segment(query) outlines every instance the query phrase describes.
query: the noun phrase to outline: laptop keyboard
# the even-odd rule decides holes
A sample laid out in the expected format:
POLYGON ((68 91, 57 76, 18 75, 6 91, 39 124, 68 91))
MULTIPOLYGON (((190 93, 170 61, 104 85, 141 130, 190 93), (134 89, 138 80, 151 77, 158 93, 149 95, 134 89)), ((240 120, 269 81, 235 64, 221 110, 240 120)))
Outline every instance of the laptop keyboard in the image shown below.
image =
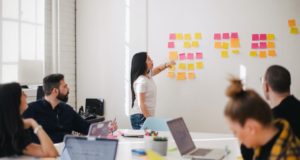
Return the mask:
POLYGON ((208 149, 204 149, 198 148, 197 150, 192 153, 189 154, 192 155, 204 156, 210 152, 212 150, 208 149))

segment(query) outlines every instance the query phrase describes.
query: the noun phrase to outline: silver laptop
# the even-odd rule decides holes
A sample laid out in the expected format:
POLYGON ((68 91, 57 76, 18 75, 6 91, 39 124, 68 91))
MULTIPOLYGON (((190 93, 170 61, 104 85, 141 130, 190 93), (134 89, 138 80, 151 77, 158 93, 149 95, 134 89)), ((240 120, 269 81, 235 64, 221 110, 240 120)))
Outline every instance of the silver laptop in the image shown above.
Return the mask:
POLYGON ((196 147, 189 132, 187 127, 182 117, 167 121, 167 123, 171 133, 182 156, 188 158, 202 159, 209 160, 220 160, 224 158, 225 156, 225 151, 220 149, 212 149, 196 148, 196 147))
POLYGON ((61 160, 115 160, 117 151, 118 144, 118 140, 116 139, 108 139, 94 138, 88 137, 70 136, 68 135, 64 137, 64 141, 65 145, 61 155, 61 160))
POLYGON ((105 121, 103 122, 99 122, 91 124, 89 129, 88 136, 103 138, 107 138, 107 137, 111 132, 110 130, 112 121, 105 121))

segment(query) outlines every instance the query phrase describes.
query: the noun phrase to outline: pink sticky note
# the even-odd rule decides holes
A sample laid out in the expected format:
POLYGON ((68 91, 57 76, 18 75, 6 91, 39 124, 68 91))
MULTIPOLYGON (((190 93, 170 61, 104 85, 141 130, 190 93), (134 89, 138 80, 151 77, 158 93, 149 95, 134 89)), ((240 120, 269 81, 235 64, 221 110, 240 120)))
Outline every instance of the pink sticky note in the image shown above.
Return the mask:
POLYGON ((197 52, 196 55, 196 59, 203 59, 203 54, 201 52, 197 52))
POLYGON ((188 53, 187 55, 187 59, 192 60, 194 59, 194 54, 192 53, 188 53))
POLYGON ((252 34, 252 40, 254 41, 258 41, 259 39, 259 34, 252 34))
POLYGON ((168 42, 168 48, 174 48, 175 45, 174 42, 168 42))
POLYGON ((252 47, 250 48, 254 49, 258 49, 259 48, 259 44, 257 43, 252 43, 252 47))
POLYGON ((214 40, 221 40, 221 34, 219 33, 215 33, 214 36, 214 40))
POLYGON ((260 42, 260 48, 263 49, 267 48, 267 43, 265 42, 260 42))
POLYGON ((169 39, 172 40, 176 40, 176 34, 175 33, 171 33, 169 36, 169 39))
POLYGON ((179 56, 180 61, 181 60, 185 60, 185 53, 180 53, 179 56))
POLYGON ((267 39, 267 35, 265 34, 260 34, 260 40, 266 40, 267 39))
POLYGON ((232 34, 231 32, 231 38, 238 38, 238 33, 237 32, 233 32, 232 34))
POLYGON ((229 39, 230 38, 229 33, 223 33, 223 39, 229 39))

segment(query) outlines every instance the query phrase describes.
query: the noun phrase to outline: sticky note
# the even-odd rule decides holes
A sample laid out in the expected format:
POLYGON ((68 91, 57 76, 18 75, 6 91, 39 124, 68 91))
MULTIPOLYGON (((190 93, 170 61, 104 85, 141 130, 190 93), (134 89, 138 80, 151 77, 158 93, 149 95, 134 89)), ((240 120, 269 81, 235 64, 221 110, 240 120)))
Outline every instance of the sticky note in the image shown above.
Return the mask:
POLYGON ((194 37, 196 38, 194 39, 198 39, 197 40, 202 38, 202 34, 200 33, 195 33, 194 37))
POLYGON ((196 55, 196 59, 199 59, 197 60, 202 59, 203 59, 203 53, 199 52, 197 52, 196 55))
POLYGON ((234 54, 238 54, 239 52, 239 50, 232 50, 233 55, 234 54))
POLYGON ((176 34, 175 33, 171 33, 169 36, 169 39, 172 40, 176 40, 176 34))
POLYGON ((184 63, 179 63, 178 68, 181 70, 186 70, 186 64, 184 63))
POLYGON ((215 33, 214 36, 214 40, 221 40, 221 34, 219 33, 215 33))
POLYGON ((188 70, 194 70, 195 68, 193 63, 189 63, 191 64, 188 64, 188 70))
POLYGON ((288 20, 288 23, 289 27, 295 27, 296 25, 296 20, 295 19, 292 19, 288 20))
POLYGON ((238 35, 238 33, 237 32, 233 32, 232 34, 231 32, 231 38, 235 38, 235 39, 239 38, 238 35))
POLYGON ((223 33, 223 39, 229 39, 230 38, 229 33, 223 33))
POLYGON ((266 51, 259 51, 259 57, 262 58, 266 58, 267 56, 267 55, 266 51))
POLYGON ((198 48, 199 46, 199 42, 197 41, 192 41, 192 47, 194 48, 198 48))
POLYGON ((252 34, 252 40, 254 41, 258 41, 259 39, 259 35, 257 34, 252 34))
POLYGON ((184 44, 184 48, 191 48, 191 43, 187 41, 185 41, 184 44))
POLYGON ((181 60, 185 60, 186 59, 185 54, 186 53, 180 53, 179 56, 180 61, 181 60))
POLYGON ((175 46, 174 42, 168 42, 168 48, 174 48, 175 46))
POLYGON ((196 68, 199 69, 203 69, 204 67, 204 66, 203 62, 196 62, 196 68))
POLYGON ((290 29, 290 33, 293 34, 298 34, 299 32, 297 27, 294 27, 290 29))
POLYGON ((175 73, 173 72, 168 72, 167 75, 167 77, 171 78, 175 78, 175 73))
POLYGON ((191 40, 191 34, 184 34, 184 39, 187 40, 191 40))
POLYGON ((172 51, 170 52, 169 53, 169 60, 177 60, 178 59, 178 55, 176 51, 172 51))
POLYGON ((265 34, 260 34, 260 40, 266 40, 267 39, 267 35, 265 34))
POLYGON ((194 58, 194 54, 192 53, 188 53, 187 56, 188 61, 189 60, 193 60, 194 58))
POLYGON ((267 42, 267 48, 275 48, 275 43, 273 42, 267 42))
POLYGON ((222 52, 221 50, 221 57, 224 58, 228 58, 229 57, 228 52, 227 50, 223 50, 222 52))
POLYGON ((147 155, 147 159, 152 160, 164 160, 164 158, 159 154, 150 149, 146 151, 147 155))
POLYGON ((251 48, 254 49, 258 49, 259 48, 259 44, 257 43, 252 43, 251 48))
POLYGON ((267 48, 267 43, 265 42, 260 42, 260 48, 263 49, 267 48))
POLYGON ((218 49, 222 48, 222 43, 220 42, 215 42, 214 45, 215 48, 218 49))
POLYGON ((275 35, 273 34, 267 34, 267 40, 271 41, 269 40, 275 40, 275 35))
POLYGON ((250 51, 249 56, 252 57, 256 57, 257 56, 257 52, 255 51, 250 51))
POLYGON ((273 57, 277 56, 276 55, 276 51, 274 50, 269 50, 268 52, 268 56, 273 57))
POLYGON ((181 33, 177 33, 176 35, 176 39, 179 40, 183 40, 183 35, 181 33))
POLYGON ((239 39, 235 38, 233 39, 231 39, 230 46, 231 44, 231 48, 239 48, 240 44, 239 43, 239 39))
POLYGON ((188 75, 188 79, 190 80, 195 79, 195 73, 193 72, 189 72, 188 75))
POLYGON ((222 45, 223 50, 224 49, 228 49, 229 45, 228 42, 223 42, 222 45))
POLYGON ((186 73, 184 72, 178 72, 177 74, 177 78, 175 79, 180 80, 186 80, 186 73))
POLYGON ((175 65, 171 65, 173 66, 169 67, 169 71, 175 71, 175 65))

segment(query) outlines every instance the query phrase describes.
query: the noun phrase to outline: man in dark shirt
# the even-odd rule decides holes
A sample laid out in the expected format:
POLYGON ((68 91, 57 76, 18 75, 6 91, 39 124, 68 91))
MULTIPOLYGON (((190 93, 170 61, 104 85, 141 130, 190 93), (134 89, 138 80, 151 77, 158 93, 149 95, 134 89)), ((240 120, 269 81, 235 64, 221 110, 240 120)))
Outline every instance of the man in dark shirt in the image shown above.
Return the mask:
MULTIPOLYGON (((43 80, 43 87, 45 95, 44 99, 34 102, 30 103, 27 110, 23 114, 23 118, 32 118, 36 120, 42 126, 54 143, 58 143, 63 141, 64 136, 67 134, 71 134, 72 130, 83 134, 87 134, 89 127, 89 123, 80 117, 73 109, 70 105, 66 104, 68 98, 69 90, 68 86, 64 80, 64 75, 60 74, 52 74, 47 76, 43 80)), ((33 142, 39 143, 37 137, 32 133, 33 142)))
MULTIPOLYGON (((264 76, 262 80, 263 84, 263 89, 265 98, 269 101, 270 105, 271 105, 274 118, 280 118, 284 119, 288 121, 294 133, 298 137, 300 137, 300 101, 293 96, 290 92, 291 78, 289 71, 285 68, 281 66, 277 65, 271 65, 266 71, 264 76)), ((241 150, 244 160, 252 160, 253 154, 253 149, 248 149, 242 144, 241 150)))

